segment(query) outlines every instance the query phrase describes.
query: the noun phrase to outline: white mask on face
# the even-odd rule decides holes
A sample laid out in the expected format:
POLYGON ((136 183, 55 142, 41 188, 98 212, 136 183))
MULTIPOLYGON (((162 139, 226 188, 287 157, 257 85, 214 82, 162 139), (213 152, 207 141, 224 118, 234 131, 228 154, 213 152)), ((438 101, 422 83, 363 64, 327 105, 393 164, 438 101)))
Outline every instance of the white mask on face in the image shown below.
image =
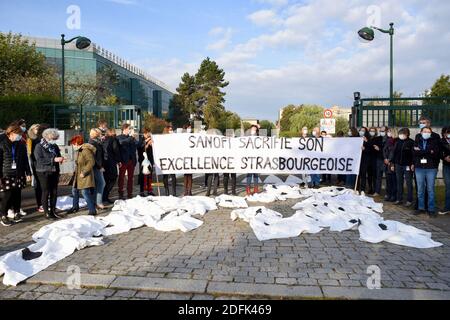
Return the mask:
POLYGON ((54 140, 50 140, 49 142, 48 140, 48 144, 52 145, 56 145, 56 141, 54 140))
POLYGON ((364 137, 365 135, 365 131, 361 131, 359 132, 360 136, 360 137, 364 137))
POLYGON ((75 146, 72 148, 76 151, 79 151, 81 148, 81 146, 75 146))
POLYGON ((380 132, 380 136, 383 137, 387 136, 386 135, 386 133, 384 132, 380 132))
POLYGON ((22 137, 20 135, 16 135, 15 139, 13 140, 17 142, 21 141, 22 137))
POLYGON ((376 133, 375 132, 371 132, 369 133, 371 137, 375 137, 376 135, 376 133))
POLYGON ((192 133, 192 129, 190 128, 189 128, 185 131, 188 133, 192 133))

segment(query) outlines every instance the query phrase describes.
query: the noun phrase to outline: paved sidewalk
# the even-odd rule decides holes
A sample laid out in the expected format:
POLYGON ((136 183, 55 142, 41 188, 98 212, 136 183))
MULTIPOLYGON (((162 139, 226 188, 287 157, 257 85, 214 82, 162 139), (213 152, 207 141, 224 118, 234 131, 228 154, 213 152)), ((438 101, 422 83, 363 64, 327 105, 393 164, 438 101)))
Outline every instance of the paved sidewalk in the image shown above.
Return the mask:
MULTIPOLYGON (((358 231, 335 233, 326 230, 316 235, 305 234, 297 238, 261 242, 257 240, 248 224, 244 222, 231 222, 229 210, 212 211, 203 217, 205 224, 198 229, 185 234, 180 232, 163 233, 145 227, 128 233, 107 238, 104 246, 84 249, 61 261, 15 288, 0 287, 0 299, 195 299, 263 298, 274 299, 450 299, 450 234, 432 225, 422 217, 413 217, 406 208, 389 205, 385 209, 387 218, 407 223, 433 233, 433 239, 445 244, 440 248, 424 250, 408 248, 386 243, 375 245, 359 241, 358 231), (78 266, 81 271, 82 290, 70 290, 65 286, 68 276, 67 271, 70 266, 78 266), (368 267, 374 265, 380 267, 382 290, 367 290, 368 267)), ((16 226, 0 233, 0 255, 25 246, 31 243, 31 234, 49 222, 39 220, 16 226)), ((297 200, 284 201, 265 205, 288 216, 294 213, 291 208, 297 200)))

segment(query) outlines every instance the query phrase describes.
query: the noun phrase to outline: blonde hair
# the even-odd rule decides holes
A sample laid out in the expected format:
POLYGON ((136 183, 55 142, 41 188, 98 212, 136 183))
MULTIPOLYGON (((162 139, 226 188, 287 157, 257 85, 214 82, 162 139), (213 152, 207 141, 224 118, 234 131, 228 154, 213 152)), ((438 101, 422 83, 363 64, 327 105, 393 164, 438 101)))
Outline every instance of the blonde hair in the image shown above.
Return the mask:
POLYGON ((97 128, 93 128, 95 129, 91 129, 90 132, 90 138, 93 139, 97 138, 101 136, 101 131, 97 128))
POLYGON ((29 138, 33 140, 37 139, 38 138, 38 134, 35 134, 35 130, 39 131, 40 124, 33 124, 29 129, 27 133, 29 138))
POLYGON ((396 128, 389 128, 389 130, 392 134, 392 138, 398 138, 398 129, 396 128))

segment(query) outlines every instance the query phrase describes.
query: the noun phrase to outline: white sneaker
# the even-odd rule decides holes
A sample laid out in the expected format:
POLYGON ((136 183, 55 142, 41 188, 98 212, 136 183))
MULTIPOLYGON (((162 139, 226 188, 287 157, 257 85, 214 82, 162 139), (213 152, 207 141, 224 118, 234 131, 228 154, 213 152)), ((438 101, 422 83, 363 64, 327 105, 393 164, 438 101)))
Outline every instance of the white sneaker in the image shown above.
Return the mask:
POLYGON ((448 212, 439 212, 439 215, 446 215, 450 214, 450 211, 446 211, 448 212))
POLYGON ((9 209, 8 212, 7 217, 10 219, 14 219, 15 215, 12 209, 9 209))
POLYGON ((19 211, 20 216, 24 217, 25 216, 28 214, 24 211, 22 210, 24 209, 20 209, 20 213, 19 211))

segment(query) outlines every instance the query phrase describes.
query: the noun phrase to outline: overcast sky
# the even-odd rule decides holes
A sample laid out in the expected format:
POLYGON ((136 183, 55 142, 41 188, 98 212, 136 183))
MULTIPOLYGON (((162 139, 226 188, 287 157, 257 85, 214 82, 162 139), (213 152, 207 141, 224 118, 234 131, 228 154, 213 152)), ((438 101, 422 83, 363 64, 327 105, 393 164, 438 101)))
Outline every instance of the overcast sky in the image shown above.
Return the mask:
POLYGON ((364 96, 387 96, 389 92, 389 36, 377 32, 374 42, 364 43, 358 40, 357 32, 362 26, 373 24, 386 29, 391 21, 396 23, 395 50, 395 89, 409 96, 417 96, 430 87, 440 74, 450 74, 450 0, 406 0, 402 1, 328 0, 307 1, 281 0, 70 0, 0 0, 0 31, 19 32, 26 35, 56 38, 63 32, 69 36, 81 34, 90 37, 93 41, 146 70, 175 89, 184 71, 194 73, 203 59, 208 56, 216 60, 225 71, 230 85, 227 89, 227 107, 245 117, 276 120, 279 108, 289 104, 315 103, 328 107, 333 105, 352 106, 353 91, 361 91, 364 96), (67 25, 68 16, 67 9, 70 5, 77 5, 81 11, 81 30, 71 30, 67 25))

